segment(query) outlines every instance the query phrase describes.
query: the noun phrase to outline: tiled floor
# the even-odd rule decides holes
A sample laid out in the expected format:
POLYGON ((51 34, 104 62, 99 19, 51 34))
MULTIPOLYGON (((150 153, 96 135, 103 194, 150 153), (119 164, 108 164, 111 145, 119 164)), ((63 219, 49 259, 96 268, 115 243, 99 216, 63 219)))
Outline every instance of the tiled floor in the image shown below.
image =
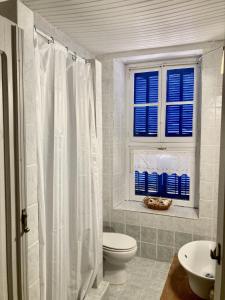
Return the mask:
POLYGON ((109 290, 109 300, 160 300, 161 293, 165 283, 170 266, 170 263, 156 261, 144 258, 139 257, 135 257, 128 265, 127 269, 128 273, 128 279, 126 284, 122 285, 110 285, 109 290))

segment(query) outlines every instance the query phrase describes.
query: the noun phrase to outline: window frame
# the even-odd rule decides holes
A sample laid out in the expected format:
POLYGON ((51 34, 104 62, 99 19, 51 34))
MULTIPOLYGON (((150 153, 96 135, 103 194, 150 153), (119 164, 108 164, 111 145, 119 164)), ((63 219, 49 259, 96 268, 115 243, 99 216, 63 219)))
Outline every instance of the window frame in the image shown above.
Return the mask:
POLYGON ((192 151, 195 159, 195 167, 192 175, 191 173, 190 196, 190 200, 173 199, 173 204, 178 206, 193 207, 197 207, 197 198, 198 170, 197 156, 198 154, 198 142, 197 140, 199 119, 197 117, 201 99, 200 98, 199 88, 200 82, 200 65, 197 58, 193 57, 185 60, 179 59, 165 62, 159 62, 143 63, 127 65, 126 74, 126 89, 128 110, 127 115, 127 163, 129 174, 127 182, 128 186, 127 197, 128 195, 129 200, 142 201, 144 196, 135 195, 135 175, 132 169, 133 164, 132 155, 132 151, 136 149, 160 149, 165 148, 169 150, 192 151), (182 137, 166 137, 165 133, 166 119, 166 105, 181 104, 181 102, 166 102, 167 76, 167 70, 174 69, 181 69, 183 68, 194 68, 195 77, 194 86, 194 97, 192 101, 183 101, 182 104, 193 104, 193 127, 192 136, 182 137), (134 103, 134 73, 149 72, 151 71, 159 71, 158 112, 158 137, 142 137, 133 136, 134 116, 134 107, 136 106, 134 103))

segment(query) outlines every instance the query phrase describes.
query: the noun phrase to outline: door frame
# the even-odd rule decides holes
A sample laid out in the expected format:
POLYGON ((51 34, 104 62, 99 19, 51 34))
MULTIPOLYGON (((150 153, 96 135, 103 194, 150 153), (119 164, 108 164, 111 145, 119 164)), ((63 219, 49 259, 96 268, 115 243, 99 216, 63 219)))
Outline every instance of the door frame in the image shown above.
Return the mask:
POLYGON ((9 60, 10 58, 5 51, 1 51, 2 65, 2 87, 3 109, 3 123, 4 145, 4 165, 5 187, 5 191, 6 231, 6 248, 7 270, 8 299, 18 299, 17 265, 17 255, 16 244, 17 244, 16 227, 15 192, 14 177, 15 179, 14 164, 14 142, 11 137, 14 137, 13 124, 13 100, 9 94, 9 90, 10 82, 12 82, 12 73, 9 67, 10 65, 9 60))
POLYGON ((23 104, 23 32, 15 25, 0 16, 0 20, 2 27, 4 39, 0 46, 1 64, 1 74, 3 123, 4 149, 3 157, 4 167, 5 220, 6 228, 6 250, 7 296, 8 300, 28 300, 27 273, 27 242, 21 221, 21 214, 22 208, 26 208, 25 151, 25 140, 23 104))
MULTIPOLYGON (((221 244, 221 260, 220 264, 217 264, 216 269, 215 292, 215 300, 225 300, 225 57, 222 63, 224 63, 223 70, 224 70, 223 74, 222 97, 222 108, 221 129, 221 133, 220 156, 220 160, 219 181, 218 205, 217 226, 217 244, 221 244)), ((225 45, 223 48, 223 58, 225 55, 225 45)), ((218 252, 218 246, 217 249, 218 252)))
POLYGON ((15 166, 15 183, 16 205, 16 220, 17 250, 17 271, 18 293, 18 300, 28 300, 28 275, 27 264, 28 260, 27 255, 28 244, 22 217, 22 211, 27 209, 26 188, 26 152, 25 150, 26 140, 24 108, 23 79, 23 30, 13 24, 11 28, 12 38, 12 55, 13 77, 14 112, 14 144, 15 166))

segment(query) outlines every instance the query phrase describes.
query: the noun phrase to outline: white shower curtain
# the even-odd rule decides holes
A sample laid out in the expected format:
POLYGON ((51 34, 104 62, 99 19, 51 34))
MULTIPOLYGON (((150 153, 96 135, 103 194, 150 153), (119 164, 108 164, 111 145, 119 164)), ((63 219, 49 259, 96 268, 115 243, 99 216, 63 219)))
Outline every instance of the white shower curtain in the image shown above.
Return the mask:
POLYGON ((39 219, 40 265, 41 300, 69 300, 84 299, 88 289, 92 286, 97 273, 98 263, 98 246, 100 235, 99 229, 98 202, 100 198, 100 172, 98 164, 98 143, 96 131, 95 106, 91 63, 87 63, 82 59, 73 60, 71 56, 63 46, 57 43, 50 44, 43 38, 35 33, 35 46, 36 84, 37 127, 38 137, 37 141, 38 149, 38 185, 39 219))

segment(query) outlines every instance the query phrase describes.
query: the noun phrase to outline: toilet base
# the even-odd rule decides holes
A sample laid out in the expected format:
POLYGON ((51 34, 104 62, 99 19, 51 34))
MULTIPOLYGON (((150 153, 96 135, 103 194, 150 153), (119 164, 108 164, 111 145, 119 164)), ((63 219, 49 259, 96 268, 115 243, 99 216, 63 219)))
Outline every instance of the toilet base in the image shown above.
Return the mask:
POLYGON ((125 264, 117 265, 111 264, 107 261, 104 261, 104 280, 108 281, 111 285, 112 284, 118 285, 126 283, 127 279, 126 265, 125 264))

